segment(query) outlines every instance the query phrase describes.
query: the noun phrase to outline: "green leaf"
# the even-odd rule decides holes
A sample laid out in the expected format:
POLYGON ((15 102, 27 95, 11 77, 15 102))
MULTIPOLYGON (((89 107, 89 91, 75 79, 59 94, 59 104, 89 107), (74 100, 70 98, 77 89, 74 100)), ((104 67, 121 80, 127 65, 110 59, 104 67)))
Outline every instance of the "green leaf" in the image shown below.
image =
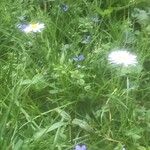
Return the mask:
POLYGON ((111 13, 115 10, 111 7, 107 9, 103 10, 101 8, 97 7, 95 8, 98 13, 103 17, 106 16, 110 16, 111 14, 111 13))
POLYGON ((144 131, 140 128, 136 128, 136 127, 126 132, 126 136, 130 137, 131 138, 134 140, 139 140, 141 137, 141 132, 144 131))
POLYGON ((59 109, 61 108, 56 108, 56 112, 60 114, 63 119, 67 120, 71 120, 71 116, 63 110, 59 109))
POLYGON ((43 79, 43 75, 39 74, 35 75, 32 79, 26 79, 24 80, 19 84, 24 85, 28 85, 29 84, 30 85, 38 83, 42 81, 43 79))
POLYGON ((145 148, 146 147, 140 146, 136 148, 139 150, 148 150, 145 148))
POLYGON ((59 122, 55 123, 52 125, 44 129, 41 129, 33 135, 33 140, 38 140, 39 139, 46 134, 61 127, 66 125, 66 123, 64 122, 59 122))
POLYGON ((15 145, 14 144, 13 150, 20 150, 21 149, 23 144, 23 140, 19 139, 15 145))
POLYGON ((87 131, 92 131, 93 129, 86 121, 78 119, 74 118, 76 119, 73 119, 72 123, 79 126, 81 128, 87 131))
POLYGON ((53 90, 49 90, 49 93, 52 94, 57 94, 62 92, 64 91, 59 89, 55 89, 53 90))

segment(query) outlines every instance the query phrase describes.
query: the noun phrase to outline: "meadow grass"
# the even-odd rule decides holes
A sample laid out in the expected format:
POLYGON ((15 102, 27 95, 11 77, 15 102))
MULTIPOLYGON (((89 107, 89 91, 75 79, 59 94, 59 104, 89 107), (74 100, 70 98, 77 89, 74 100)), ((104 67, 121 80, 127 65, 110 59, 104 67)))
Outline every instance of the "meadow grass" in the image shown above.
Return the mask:
POLYGON ((73 150, 76 144, 85 144, 89 150, 150 150, 150 57, 150 44, 149 40, 150 32, 150 2, 142 0, 75 0, 62 1, 48 0, 1 0, 0 3, 0 150, 73 150), (116 65, 111 65, 108 60, 108 54, 115 48, 125 48, 137 56, 138 61, 137 65, 128 69, 121 68, 116 65), (31 23, 41 22, 45 24, 43 31, 39 33, 25 33, 18 28, 19 24, 31 23))

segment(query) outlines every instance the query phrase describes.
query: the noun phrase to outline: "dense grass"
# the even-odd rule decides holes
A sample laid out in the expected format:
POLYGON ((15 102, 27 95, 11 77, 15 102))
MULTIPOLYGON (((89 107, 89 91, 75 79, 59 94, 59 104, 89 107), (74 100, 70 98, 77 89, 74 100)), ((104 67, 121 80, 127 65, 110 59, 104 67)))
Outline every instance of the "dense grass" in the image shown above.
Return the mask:
POLYGON ((1 0, 0 3, 0 150, 69 150, 73 149, 75 145, 79 143, 86 144, 89 150, 122 150, 124 146, 126 150, 150 150, 150 56, 150 44, 149 40, 150 32, 150 6, 148 0, 143 1, 139 0, 132 1, 128 0, 74 0, 63 1, 25 0, 1 0), (115 48, 126 48, 133 53, 137 55, 138 61, 138 65, 125 71, 111 65, 108 61, 108 53, 115 48), (28 23, 31 22, 44 22, 45 28, 41 33, 27 34, 18 29, 17 25, 23 23, 28 23), (81 54, 86 58, 80 61, 74 61, 73 58, 81 54), (68 10, 64 11, 62 4, 68 5, 68 10))

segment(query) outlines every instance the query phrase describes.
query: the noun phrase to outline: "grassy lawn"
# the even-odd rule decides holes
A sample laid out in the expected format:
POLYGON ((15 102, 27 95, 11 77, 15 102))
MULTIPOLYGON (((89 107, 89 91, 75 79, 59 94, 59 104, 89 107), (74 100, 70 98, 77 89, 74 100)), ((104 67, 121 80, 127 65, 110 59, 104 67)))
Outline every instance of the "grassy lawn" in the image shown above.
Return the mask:
POLYGON ((149 0, 48 0, 0 0, 0 150, 87 150, 118 150, 150 150, 150 4, 149 0))

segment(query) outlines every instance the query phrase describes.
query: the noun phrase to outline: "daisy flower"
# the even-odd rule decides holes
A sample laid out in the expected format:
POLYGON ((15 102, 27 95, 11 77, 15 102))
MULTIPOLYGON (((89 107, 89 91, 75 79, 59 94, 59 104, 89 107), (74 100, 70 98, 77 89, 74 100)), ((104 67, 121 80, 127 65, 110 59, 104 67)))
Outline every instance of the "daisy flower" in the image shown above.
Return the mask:
POLYGON ((134 66, 138 63, 137 60, 137 56, 132 54, 125 49, 122 49, 114 51, 109 54, 108 59, 109 60, 111 64, 115 64, 125 66, 123 67, 134 66))
POLYGON ((20 29, 24 32, 26 33, 37 32, 41 32, 44 28, 45 27, 44 23, 32 23, 30 24, 24 25, 20 25, 20 29))

